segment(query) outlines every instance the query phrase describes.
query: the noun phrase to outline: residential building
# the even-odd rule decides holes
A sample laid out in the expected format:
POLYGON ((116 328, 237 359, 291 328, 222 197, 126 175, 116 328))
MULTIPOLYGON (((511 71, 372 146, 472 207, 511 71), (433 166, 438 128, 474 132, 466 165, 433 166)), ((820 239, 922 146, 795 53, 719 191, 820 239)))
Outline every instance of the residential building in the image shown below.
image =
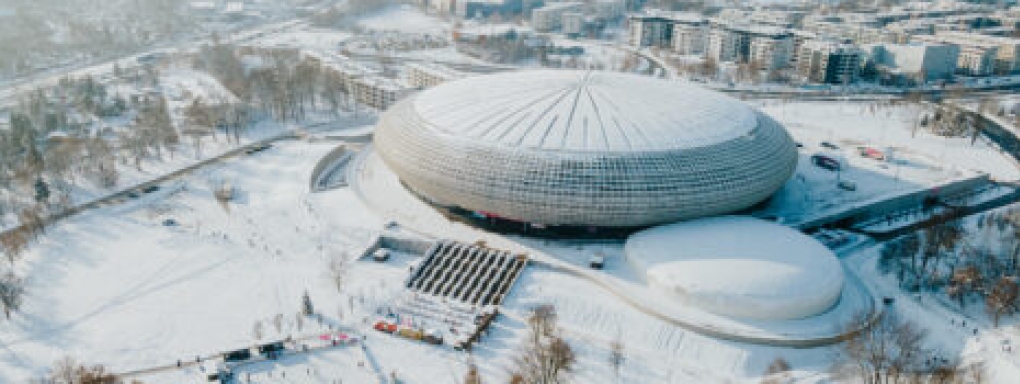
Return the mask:
POLYGON ((707 55, 718 62, 744 62, 749 54, 749 41, 748 36, 724 25, 718 25, 713 27, 709 34, 707 48, 707 55), (748 47, 747 51, 743 50, 742 47, 748 47))
POLYGON ((912 43, 914 44, 892 44, 876 45, 872 47, 870 58, 884 73, 898 75, 920 83, 933 80, 950 80, 956 71, 960 50, 959 46, 947 44, 912 43))
POLYGON ((592 13, 596 19, 604 21, 612 21, 620 19, 624 15, 625 4, 625 0, 597 0, 591 4, 592 13))
POLYGON ((751 35, 748 61, 755 64, 761 69, 773 70, 787 67, 791 62, 794 55, 794 40, 791 33, 763 33, 751 35))
POLYGON ((805 42, 813 40, 817 38, 817 35, 811 32, 800 30, 790 30, 793 41, 793 53, 790 59, 790 66, 796 69, 799 56, 800 49, 804 44, 805 42))
POLYGON ((633 15, 628 18, 629 28, 629 44, 633 46, 642 47, 671 47, 674 20, 666 15, 633 15))
POLYGON ((575 36, 581 35, 586 29, 585 27, 586 23, 586 18, 585 14, 578 12, 566 12, 562 14, 561 27, 561 32, 568 35, 575 36))
POLYGON ((693 19, 691 20, 675 20, 673 27, 672 37, 674 50, 679 54, 686 55, 705 55, 709 34, 711 30, 710 26, 707 20, 701 19, 693 19))
POLYGON ((1020 49, 1020 40, 995 36, 990 36, 973 33, 948 31, 950 32, 938 32, 934 35, 920 35, 911 37, 911 41, 917 42, 958 45, 960 49, 957 66, 958 73, 974 76, 983 76, 995 74, 1008 74, 1020 71, 1020 57, 1017 56, 1020 49))
POLYGON ((542 7, 531 10, 531 25, 536 31, 543 32, 561 29, 563 14, 571 12, 581 12, 583 9, 583 4, 579 2, 559 2, 555 3, 549 3, 542 7))
POLYGON ((382 110, 388 107, 411 91, 411 87, 402 81, 383 77, 380 72, 360 65, 343 56, 336 55, 328 52, 314 51, 302 51, 302 55, 319 61, 328 74, 336 75, 341 84, 356 101, 365 105, 382 110))
POLYGON ((788 66, 793 56, 794 39, 792 33, 784 29, 775 27, 739 25, 716 24, 709 33, 707 48, 707 55, 720 62, 736 62, 741 63, 754 62, 760 65, 764 69, 776 69, 788 66))
POLYGON ((426 89, 448 81, 454 80, 463 77, 461 73, 444 66, 436 64, 414 63, 410 63, 406 65, 406 79, 408 84, 412 87, 418 89, 426 89))
POLYGON ((864 54, 862 50, 854 45, 829 41, 814 40, 803 43, 799 54, 797 70, 798 75, 805 80, 811 82, 833 84, 850 84, 858 80, 864 54))

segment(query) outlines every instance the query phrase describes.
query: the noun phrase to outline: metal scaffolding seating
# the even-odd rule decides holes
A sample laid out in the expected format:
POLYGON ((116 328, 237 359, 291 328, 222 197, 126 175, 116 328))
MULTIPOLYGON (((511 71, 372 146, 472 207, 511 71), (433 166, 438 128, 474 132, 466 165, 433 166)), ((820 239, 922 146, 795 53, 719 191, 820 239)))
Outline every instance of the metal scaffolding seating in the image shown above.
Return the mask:
POLYGON ((444 240, 429 249, 423 260, 412 273, 406 285, 408 289, 416 293, 446 298, 474 306, 481 305, 500 304, 519 275, 525 264, 525 259, 504 251, 492 249, 479 244, 472 245, 444 240))

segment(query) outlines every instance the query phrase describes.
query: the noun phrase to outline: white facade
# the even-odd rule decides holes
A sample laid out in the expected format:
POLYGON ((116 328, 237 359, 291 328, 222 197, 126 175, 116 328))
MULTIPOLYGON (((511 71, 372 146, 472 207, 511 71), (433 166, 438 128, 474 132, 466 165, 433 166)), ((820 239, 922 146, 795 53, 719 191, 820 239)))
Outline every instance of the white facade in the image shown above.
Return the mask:
POLYGON ((598 19, 605 20, 615 20, 621 18, 624 13, 625 0, 597 0, 591 4, 594 16, 598 19))
POLYGON ((584 32, 585 21, 586 17, 584 14, 577 12, 567 12, 562 14, 562 33, 566 34, 579 35, 584 32))
POLYGON ((993 37, 966 33, 948 32, 934 35, 918 35, 911 38, 912 42, 939 44, 950 44, 959 46, 960 50, 956 66, 958 73, 974 76, 984 76, 998 73, 1011 73, 1015 69, 1016 61, 1016 39, 997 40, 993 37), (1007 54, 1001 54, 1000 50, 1003 46, 1008 50, 1007 54), (1013 40, 1014 44, 1006 44, 1009 40, 1013 40))
POLYGON ((667 18, 658 16, 631 16, 629 19, 629 44, 638 47, 669 47, 672 41, 672 35, 673 21, 667 18))
POLYGON ((686 55, 701 55, 705 54, 709 36, 710 28, 706 21, 701 23, 676 23, 674 26, 672 36, 674 50, 679 54, 686 55))
POLYGON ((876 54, 876 63, 893 68, 903 74, 921 81, 926 81, 939 79, 950 80, 956 71, 960 50, 958 46, 945 44, 887 44, 879 46, 880 54, 876 54))
POLYGON ((790 63, 794 54, 794 40, 790 34, 782 34, 780 35, 755 35, 751 37, 749 62, 756 63, 762 67, 759 68, 771 70, 787 67, 790 63))
MULTIPOLYGON (((961 60, 971 64, 967 66, 971 72, 986 74, 1007 74, 1020 72, 1020 39, 1005 37, 984 35, 976 33, 958 32, 939 32, 932 36, 915 36, 916 41, 940 42, 959 45, 961 49, 961 56, 966 52, 968 58, 961 60), (992 56, 990 69, 986 63, 988 54, 992 56)), ((962 68, 964 63, 960 63, 962 68)))
POLYGON ((394 105, 382 115, 375 134, 375 147, 382 159, 413 192, 435 204, 488 214, 530 224, 611 227, 634 227, 731 212, 762 202, 782 186, 793 173, 798 157, 794 143, 780 123, 736 100, 686 83, 669 82, 654 78, 611 72, 535 70, 465 78, 423 91, 394 105))
POLYGON ((531 25, 536 31, 545 32, 559 29, 562 25, 562 20, 564 13, 573 12, 578 12, 583 10, 583 4, 576 2, 560 2, 558 3, 550 3, 542 7, 533 9, 531 15, 531 25))
POLYGON ((411 90, 410 86, 402 81, 382 77, 379 72, 362 66, 344 57, 325 52, 319 52, 305 51, 304 54, 320 61, 328 75, 335 76, 340 80, 342 85, 357 102, 380 110, 385 109, 408 94, 411 90))
POLYGON ((709 35, 707 47, 708 56, 714 59, 718 62, 733 62, 742 61, 740 49, 741 45, 747 41, 747 36, 725 27, 717 27, 713 27, 709 35))
POLYGON ((419 89, 424 89, 433 87, 443 83, 461 78, 462 74, 458 72, 441 65, 435 64, 410 63, 406 65, 406 76, 408 84, 412 87, 419 89))
POLYGON ((798 53, 797 66, 797 72, 800 77, 810 82, 834 84, 852 84, 858 80, 865 54, 859 47, 848 44, 842 44, 829 41, 812 40, 804 43, 798 53))

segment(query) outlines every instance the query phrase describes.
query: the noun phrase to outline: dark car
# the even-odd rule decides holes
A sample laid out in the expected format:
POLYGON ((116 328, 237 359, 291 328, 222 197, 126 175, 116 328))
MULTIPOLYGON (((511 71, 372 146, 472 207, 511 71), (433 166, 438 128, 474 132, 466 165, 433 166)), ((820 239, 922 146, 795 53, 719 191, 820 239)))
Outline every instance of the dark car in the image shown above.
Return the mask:
POLYGON ((157 191, 160 190, 160 187, 156 185, 152 185, 152 186, 143 187, 141 191, 144 193, 152 193, 157 191))
POLYGON ((224 353, 223 358, 225 362, 230 362, 243 361, 247 360, 251 358, 251 353, 249 349, 240 349, 224 353))
POLYGON ((834 150, 840 149, 838 148, 840 147, 832 143, 825 141, 824 141, 820 143, 822 147, 834 150))
POLYGON ((839 161, 831 157, 826 156, 822 155, 813 155, 811 158, 812 163, 816 166, 826 169, 830 171, 838 171, 841 169, 841 165, 839 161))

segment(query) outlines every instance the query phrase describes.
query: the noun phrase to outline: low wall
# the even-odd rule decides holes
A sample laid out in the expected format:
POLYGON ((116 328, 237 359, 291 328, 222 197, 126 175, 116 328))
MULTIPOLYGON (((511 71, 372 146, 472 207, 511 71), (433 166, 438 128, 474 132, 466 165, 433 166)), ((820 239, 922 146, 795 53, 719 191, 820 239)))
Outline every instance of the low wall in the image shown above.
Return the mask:
POLYGON ((848 220, 858 222, 873 220, 885 216, 892 212, 914 209, 922 206, 925 199, 932 196, 945 200, 955 198, 969 193, 990 184, 991 180, 986 173, 974 176, 956 180, 935 187, 904 193, 904 194, 854 206, 842 211, 815 218, 796 224, 795 227, 803 231, 817 228, 848 220))
POLYGON ((309 184, 310 191, 319 191, 321 179, 331 172, 335 164, 345 156, 350 155, 346 145, 341 144, 329 152, 317 162, 311 173, 309 184))

